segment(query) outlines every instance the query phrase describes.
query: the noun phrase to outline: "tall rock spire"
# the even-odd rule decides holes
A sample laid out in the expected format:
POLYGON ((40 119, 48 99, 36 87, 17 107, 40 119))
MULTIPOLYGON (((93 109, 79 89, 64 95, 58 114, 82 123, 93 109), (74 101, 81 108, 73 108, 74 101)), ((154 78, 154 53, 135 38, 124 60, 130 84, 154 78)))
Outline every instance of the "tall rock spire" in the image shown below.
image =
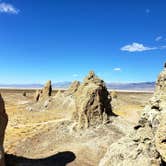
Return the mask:
POLYGON ((86 128, 90 126, 95 126, 103 123, 108 121, 110 115, 113 115, 111 105, 111 98, 103 81, 97 77, 93 71, 90 71, 87 77, 86 76, 83 82, 79 87, 75 94, 76 111, 75 111, 73 115, 75 120, 77 121, 78 127, 79 128, 86 128))

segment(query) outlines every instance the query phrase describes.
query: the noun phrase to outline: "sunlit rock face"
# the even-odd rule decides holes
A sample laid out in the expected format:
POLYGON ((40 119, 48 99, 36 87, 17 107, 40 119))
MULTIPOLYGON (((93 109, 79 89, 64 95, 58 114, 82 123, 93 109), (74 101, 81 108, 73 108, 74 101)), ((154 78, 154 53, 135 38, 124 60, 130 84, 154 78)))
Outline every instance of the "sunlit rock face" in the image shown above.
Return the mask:
POLYGON ((149 125, 151 125, 153 129, 156 129, 160 123, 159 118, 162 115, 160 114, 166 113, 166 65, 165 63, 163 71, 160 73, 156 82, 156 85, 153 97, 150 100, 148 104, 145 108, 140 121, 144 121, 149 123, 149 125))
POLYGON ((7 115, 5 111, 5 106, 3 98, 1 97, 1 93, 0 96, 0 166, 5 166, 4 159, 4 154, 3 145, 5 130, 7 125, 8 119, 7 115))
POLYGON ((90 71, 87 77, 86 76, 82 84, 80 85, 75 93, 75 101, 76 109, 74 113, 73 112, 73 117, 77 124, 77 127, 80 128, 86 128, 90 126, 95 126, 103 123, 108 121, 110 115, 113 115, 110 102, 111 101, 111 97, 110 97, 106 87, 104 81, 98 78, 93 71, 90 71))
POLYGON ((44 97, 42 98, 47 97, 51 96, 52 90, 51 80, 49 80, 45 85, 43 89, 42 90, 42 96, 40 97, 44 97))
POLYGON ((75 93, 78 89, 80 85, 80 82, 78 81, 74 81, 70 86, 68 90, 66 91, 66 95, 71 95, 75 94, 75 93))
POLYGON ((51 80, 49 80, 45 85, 42 90, 37 90, 34 96, 35 101, 39 101, 45 99, 43 100, 47 99, 50 95, 51 97, 52 89, 51 80))
POLYGON ((123 138, 116 142, 111 145, 110 146, 102 160, 100 162, 99 166, 103 166, 107 165, 116 166, 127 165, 138 166, 142 165, 147 166, 157 166, 164 165, 163 162, 166 162, 166 63, 164 66, 164 70, 160 73, 156 82, 156 86, 154 94, 145 108, 139 121, 137 126, 134 127, 133 130, 129 131, 127 135, 123 138))

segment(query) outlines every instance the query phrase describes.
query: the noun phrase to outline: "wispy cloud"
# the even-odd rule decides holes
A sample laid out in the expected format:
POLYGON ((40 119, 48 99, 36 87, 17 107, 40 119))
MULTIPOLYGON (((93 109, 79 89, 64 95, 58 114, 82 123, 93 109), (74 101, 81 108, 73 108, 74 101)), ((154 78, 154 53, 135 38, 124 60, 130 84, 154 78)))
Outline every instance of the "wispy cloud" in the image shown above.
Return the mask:
POLYGON ((155 47, 149 47, 145 46, 142 44, 134 42, 134 43, 127 45, 123 46, 121 49, 122 51, 135 52, 139 52, 151 50, 155 50, 159 48, 155 47))
POLYGON ((155 41, 159 41, 163 39, 163 37, 161 36, 159 36, 155 38, 155 41))
POLYGON ((76 77, 80 76, 78 75, 80 74, 74 74, 71 76, 76 77))
POLYGON ((0 5, 0 13, 5 13, 14 14, 18 14, 19 13, 19 9, 15 8, 12 4, 1 2, 0 5))
POLYGON ((117 68, 112 69, 115 71, 121 71, 121 68, 117 67, 117 68))
POLYGON ((160 49, 166 49, 166 45, 162 46, 160 46, 160 49))

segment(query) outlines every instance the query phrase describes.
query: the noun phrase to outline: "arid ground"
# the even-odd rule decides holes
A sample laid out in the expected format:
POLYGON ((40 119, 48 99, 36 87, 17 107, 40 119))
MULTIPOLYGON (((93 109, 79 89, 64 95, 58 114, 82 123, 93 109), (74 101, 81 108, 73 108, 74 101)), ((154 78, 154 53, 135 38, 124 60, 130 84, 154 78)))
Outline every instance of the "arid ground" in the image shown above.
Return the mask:
MULTIPOLYGON (((79 132, 74 135, 70 132, 70 128, 67 127, 70 126, 70 121, 68 119, 70 113, 64 111, 58 110, 54 110, 42 112, 30 111, 26 109, 27 104, 33 99, 34 94, 35 90, 1 90, 2 95, 4 98, 6 106, 6 110, 9 117, 9 121, 6 132, 5 139, 5 151, 7 155, 6 157, 8 165, 13 165, 19 160, 32 163, 31 165, 50 165, 54 159, 54 164, 60 163, 56 165, 62 165, 68 164, 74 166, 78 165, 81 166, 93 166, 97 165, 100 159, 102 158, 106 151, 106 147, 110 144, 111 141, 121 138, 123 135, 122 133, 117 131, 115 127, 109 125, 104 127, 100 126, 93 131, 89 129, 83 132, 79 132), (107 136, 110 134, 113 134, 113 138, 107 136), (26 96, 22 96, 24 91, 26 92, 26 96), (116 135, 111 133, 115 133, 116 131, 116 135)), ((117 92, 117 98, 113 98, 112 104, 113 106, 113 111, 121 117, 125 119, 130 123, 136 124, 144 107, 152 95, 152 93, 138 92, 117 92)), ((53 92, 55 95, 56 91, 53 92)))

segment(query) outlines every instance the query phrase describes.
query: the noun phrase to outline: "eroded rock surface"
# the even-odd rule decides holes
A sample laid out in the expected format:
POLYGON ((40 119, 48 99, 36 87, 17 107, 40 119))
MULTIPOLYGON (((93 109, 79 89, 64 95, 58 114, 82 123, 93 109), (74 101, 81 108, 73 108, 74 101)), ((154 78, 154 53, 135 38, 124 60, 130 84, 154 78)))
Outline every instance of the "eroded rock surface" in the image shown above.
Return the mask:
POLYGON ((166 68, 160 73, 160 74, 156 83, 155 91, 153 96, 150 100, 148 105, 145 108, 139 121, 137 126, 132 129, 127 136, 112 144, 103 158, 100 162, 99 166, 103 166, 107 165, 114 166, 126 166, 124 165, 133 166, 138 166, 142 165, 147 166, 159 166, 166 162, 166 118, 165 114, 166 110, 166 68))
POLYGON ((162 113, 159 120, 160 120, 160 123, 157 129, 155 136, 155 143, 157 150, 160 154, 161 155, 163 160, 166 162, 166 113, 162 113))
POLYGON ((36 90, 34 97, 34 98, 36 102, 39 101, 41 93, 41 90, 36 90))
POLYGON ((68 90, 66 92, 67 95, 73 95, 78 89, 80 85, 80 82, 78 81, 74 81, 70 86, 68 90))
POLYGON ((1 98, 1 93, 0 96, 0 166, 5 166, 4 159, 4 154, 3 145, 5 130, 7 125, 8 119, 7 115, 5 111, 5 106, 2 96, 1 98))
POLYGON ((86 128, 90 126, 95 126, 104 122, 106 122, 109 120, 109 116, 112 115, 113 115, 110 102, 111 102, 111 97, 110 97, 106 87, 104 81, 98 78, 93 71, 90 71, 87 77, 86 76, 83 82, 78 88, 78 89, 75 93, 75 97, 76 109, 73 115, 74 120, 78 123, 77 124, 78 128, 86 128))
POLYGON ((50 96, 51 96, 52 91, 52 87, 50 79, 45 85, 42 90, 37 90, 34 97, 35 99, 35 101, 44 100, 48 98, 50 96))

